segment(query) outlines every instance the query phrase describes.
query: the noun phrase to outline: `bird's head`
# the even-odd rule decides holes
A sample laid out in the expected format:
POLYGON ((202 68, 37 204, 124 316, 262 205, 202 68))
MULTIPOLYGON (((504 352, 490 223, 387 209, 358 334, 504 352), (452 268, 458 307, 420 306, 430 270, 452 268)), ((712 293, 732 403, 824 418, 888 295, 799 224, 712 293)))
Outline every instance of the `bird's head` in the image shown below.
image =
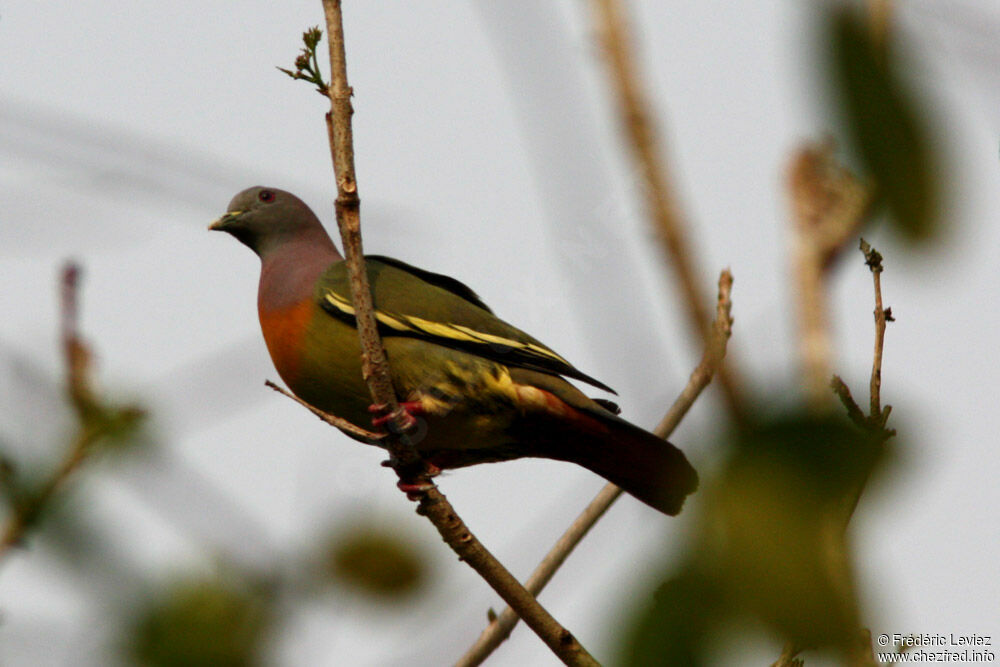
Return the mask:
POLYGON ((275 188, 256 186, 241 191, 231 200, 225 214, 210 224, 208 229, 227 232, 262 257, 271 250, 289 241, 307 241, 316 238, 329 238, 319 220, 307 205, 295 195, 275 188))

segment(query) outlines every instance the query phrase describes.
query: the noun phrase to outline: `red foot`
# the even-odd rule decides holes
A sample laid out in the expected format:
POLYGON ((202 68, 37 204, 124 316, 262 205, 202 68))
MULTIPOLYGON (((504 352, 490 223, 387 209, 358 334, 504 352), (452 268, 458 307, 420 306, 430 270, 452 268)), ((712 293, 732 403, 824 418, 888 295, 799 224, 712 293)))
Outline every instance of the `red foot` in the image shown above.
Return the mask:
POLYGON ((435 488, 434 484, 430 482, 410 483, 399 481, 397 483, 397 487, 406 494, 408 499, 412 501, 420 500, 421 496, 431 489, 435 488))
MULTIPOLYGON (((404 415, 404 430, 408 431, 416 426, 416 416, 424 414, 425 412, 422 405, 419 401, 408 401, 399 403, 404 415)), ((379 415, 372 418, 373 427, 380 428, 393 421, 393 416, 387 413, 387 406, 384 404, 374 404, 369 406, 368 411, 373 414, 379 415)))

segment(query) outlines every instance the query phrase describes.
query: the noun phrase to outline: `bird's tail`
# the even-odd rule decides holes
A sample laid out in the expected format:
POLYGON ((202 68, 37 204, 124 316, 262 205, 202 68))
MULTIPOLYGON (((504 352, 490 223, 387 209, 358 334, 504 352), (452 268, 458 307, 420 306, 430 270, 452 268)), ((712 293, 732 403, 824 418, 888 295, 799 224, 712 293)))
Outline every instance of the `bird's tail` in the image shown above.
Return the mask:
POLYGON ((567 406, 570 414, 563 414, 557 419, 546 419, 540 415, 533 420, 531 440, 536 444, 535 450, 550 458, 577 463, 608 480, 643 502, 669 515, 679 513, 686 497, 695 491, 698 485, 698 475, 682 451, 667 441, 603 410, 585 411, 567 406))

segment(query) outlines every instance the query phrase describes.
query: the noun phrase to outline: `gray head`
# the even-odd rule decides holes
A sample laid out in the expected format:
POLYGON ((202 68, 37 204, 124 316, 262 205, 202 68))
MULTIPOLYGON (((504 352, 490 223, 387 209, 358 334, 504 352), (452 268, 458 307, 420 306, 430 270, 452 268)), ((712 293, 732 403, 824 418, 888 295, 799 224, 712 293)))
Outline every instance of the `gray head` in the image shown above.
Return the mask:
POLYGON ((332 242, 319 220, 307 205, 294 195, 279 189, 260 186, 255 186, 242 191, 232 199, 225 214, 210 225, 208 229, 227 232, 246 245, 261 257, 289 242, 302 242, 332 246, 332 242))

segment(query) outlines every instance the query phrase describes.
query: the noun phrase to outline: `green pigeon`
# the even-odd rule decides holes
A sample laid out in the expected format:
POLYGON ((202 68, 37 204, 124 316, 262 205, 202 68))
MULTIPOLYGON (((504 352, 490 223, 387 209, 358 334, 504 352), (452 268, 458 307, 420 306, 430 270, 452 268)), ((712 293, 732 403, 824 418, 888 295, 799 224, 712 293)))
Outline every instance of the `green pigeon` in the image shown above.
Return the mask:
MULTIPOLYGON (((582 372, 544 344, 496 316, 469 287, 452 278, 420 269, 390 257, 365 256, 377 319, 398 400, 420 426, 412 439, 423 460, 442 470, 531 456, 574 462, 614 483, 640 500, 670 515, 680 512, 685 497, 696 489, 699 477, 682 452, 672 444, 618 417, 614 403, 588 397, 564 378, 571 378, 611 392, 610 388, 582 372)), ((279 189, 256 186, 238 193, 229 204, 228 211, 208 228, 227 232, 254 251, 262 261, 258 295, 258 313, 265 342, 280 377, 297 396, 314 407, 363 427, 385 424, 386 416, 379 417, 362 374, 360 346, 345 261, 315 214, 298 197, 279 189)))

